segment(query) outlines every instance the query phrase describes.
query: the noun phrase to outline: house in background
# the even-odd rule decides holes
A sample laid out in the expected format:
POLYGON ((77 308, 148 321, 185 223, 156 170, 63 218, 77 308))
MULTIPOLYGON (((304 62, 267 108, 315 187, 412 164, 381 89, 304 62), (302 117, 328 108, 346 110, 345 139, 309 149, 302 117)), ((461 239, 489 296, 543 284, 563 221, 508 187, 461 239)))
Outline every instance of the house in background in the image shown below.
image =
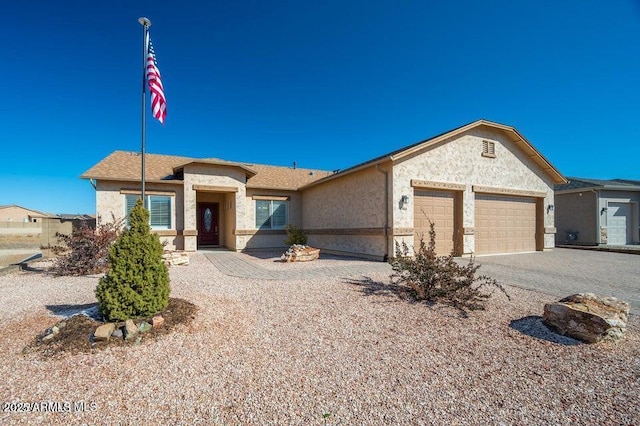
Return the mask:
MULTIPOLYGON (((428 233, 430 220, 435 224, 437 249, 441 254, 453 251, 457 255, 525 252, 554 248, 554 185, 567 181, 515 128, 484 120, 477 121, 337 173, 325 171, 243 163, 207 158, 195 158, 146 154, 146 192, 152 230, 172 248, 192 251, 202 247, 221 246, 234 250, 284 247, 285 225, 292 224, 309 232, 309 244, 329 252, 381 259, 393 256, 395 243, 404 241, 411 246, 428 233)), ((115 151, 80 177, 91 180, 96 190, 96 212, 101 218, 125 217, 140 195, 141 158, 137 153, 115 151)))
POLYGON ((604 245, 617 245, 640 244, 639 230, 640 226, 640 181, 619 179, 605 180, 571 177, 568 183, 555 186, 556 200, 555 218, 558 231, 556 239, 558 244, 604 245))
POLYGON ((95 217, 84 214, 69 215, 65 214, 56 215, 22 207, 17 205, 2 205, 0 209, 0 249, 31 249, 39 251, 41 246, 54 245, 58 242, 56 235, 57 233, 69 235, 84 222, 90 227, 95 228, 95 217))
POLYGON ((41 222, 43 218, 50 217, 51 215, 43 212, 26 208, 14 204, 12 205, 0 205, 0 222, 26 223, 30 222, 34 223, 41 222))

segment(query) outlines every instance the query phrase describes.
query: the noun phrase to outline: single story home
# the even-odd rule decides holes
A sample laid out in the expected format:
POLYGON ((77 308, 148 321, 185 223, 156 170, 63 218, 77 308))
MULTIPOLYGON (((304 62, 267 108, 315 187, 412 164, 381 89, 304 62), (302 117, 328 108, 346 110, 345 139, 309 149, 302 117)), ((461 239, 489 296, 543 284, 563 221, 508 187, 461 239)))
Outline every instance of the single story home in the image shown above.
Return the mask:
POLYGON ((608 245, 640 244, 640 181, 619 179, 605 180, 575 177, 570 177, 568 183, 555 186, 556 200, 555 220, 559 231, 556 237, 557 244, 608 245))
MULTIPOLYGON (((461 255, 526 252, 553 248, 555 243, 554 207, 554 185, 567 181, 515 128, 485 120, 479 120, 339 172, 233 162, 212 158, 194 158, 149 154, 145 156, 146 191, 153 230, 172 248, 194 251, 201 247, 220 246, 235 250, 284 247, 285 225, 289 223, 302 228, 309 234, 309 244, 327 251, 382 260, 394 255, 394 243, 404 241, 411 246, 423 236, 428 239, 429 222, 435 223, 437 252, 461 255)), ((96 212, 103 220, 126 215, 140 195, 141 159, 139 153, 115 151, 80 177, 90 179, 96 190, 96 212)))
POLYGON ((29 223, 34 223, 41 222, 43 218, 52 216, 50 214, 35 210, 26 208, 18 205, 13 204, 11 205, 0 205, 0 222, 29 223))

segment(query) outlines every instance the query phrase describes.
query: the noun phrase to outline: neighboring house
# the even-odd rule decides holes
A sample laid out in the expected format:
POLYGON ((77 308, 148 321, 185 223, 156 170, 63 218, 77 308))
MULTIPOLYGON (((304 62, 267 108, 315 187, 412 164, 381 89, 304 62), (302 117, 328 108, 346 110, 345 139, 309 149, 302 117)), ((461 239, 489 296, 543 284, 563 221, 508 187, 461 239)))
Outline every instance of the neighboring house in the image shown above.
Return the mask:
MULTIPOLYGON (((428 238, 429 220, 435 223, 439 253, 471 254, 510 253, 554 248, 553 186, 567 181, 515 128, 484 120, 480 120, 337 173, 324 171, 150 154, 146 154, 146 195, 150 208, 152 228, 170 247, 189 251, 208 246, 223 246, 233 250, 284 247, 284 225, 289 223, 305 229, 309 235, 309 244, 331 252, 383 259, 394 255, 394 243, 404 241, 411 246, 423 235, 428 238)), ((97 215, 103 218, 122 217, 128 213, 140 194, 140 154, 116 151, 80 176, 91 180, 96 189, 97 215)))
POLYGON ((91 227, 95 227, 95 217, 88 215, 57 215, 45 213, 15 205, 2 205, 0 209, 0 249, 28 249, 39 250, 40 246, 55 245, 58 241, 55 233, 70 234, 84 221, 91 227))
POLYGON ((41 222, 43 218, 49 217, 52 215, 35 210, 25 208, 14 204, 15 205, 0 205, 0 222, 13 222, 18 223, 37 222, 41 222))
POLYGON ((623 179, 603 180, 571 177, 568 183, 556 186, 556 201, 555 218, 558 231, 556 238, 557 244, 614 245, 639 244, 640 240, 639 230, 640 216, 639 206, 640 200, 640 181, 623 179))

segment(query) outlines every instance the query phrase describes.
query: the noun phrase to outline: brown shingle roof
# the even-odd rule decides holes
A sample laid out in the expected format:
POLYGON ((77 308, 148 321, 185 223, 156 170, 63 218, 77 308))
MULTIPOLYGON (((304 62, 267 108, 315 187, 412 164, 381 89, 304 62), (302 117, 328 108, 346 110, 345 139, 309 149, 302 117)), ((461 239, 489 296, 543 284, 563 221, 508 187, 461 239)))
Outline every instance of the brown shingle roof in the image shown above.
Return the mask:
MULTIPOLYGON (((219 165, 226 165, 240 167, 247 171, 250 177, 247 183, 247 188, 278 189, 296 190, 301 187, 331 174, 327 171, 255 164, 237 163, 211 158, 201 159, 186 157, 152 154, 146 154, 146 174, 145 178, 147 182, 168 182, 178 180, 173 171, 187 164, 196 163, 219 165)), ((123 151, 115 151, 80 176, 85 179, 130 181, 139 181, 141 173, 141 161, 139 153, 123 151)))
POLYGON ((287 167, 265 165, 253 164, 247 164, 248 167, 256 171, 258 173, 247 181, 247 188, 260 188, 264 189, 268 188, 287 189, 296 190, 301 187, 332 174, 332 172, 317 170, 297 168, 295 169, 287 167))
MULTIPOLYGON (((121 151, 115 151, 102 160, 79 177, 86 179, 111 180, 139 181, 141 177, 141 161, 140 154, 135 152, 121 151)), ((145 161, 145 181, 162 181, 171 180, 173 175, 173 168, 186 163, 193 161, 194 159, 186 157, 152 154, 146 154, 145 161)))

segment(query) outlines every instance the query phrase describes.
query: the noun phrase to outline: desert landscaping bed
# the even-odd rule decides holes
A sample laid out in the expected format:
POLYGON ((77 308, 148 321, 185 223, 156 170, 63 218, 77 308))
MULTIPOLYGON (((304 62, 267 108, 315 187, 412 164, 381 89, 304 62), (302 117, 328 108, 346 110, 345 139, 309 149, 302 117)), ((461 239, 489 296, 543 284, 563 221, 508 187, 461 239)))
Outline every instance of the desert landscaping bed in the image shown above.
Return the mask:
POLYGON ((1 424, 309 424, 527 424, 587 424, 612 425, 640 423, 640 327, 637 316, 631 315, 626 339, 620 343, 584 344, 549 333, 539 322, 544 303, 556 299, 552 296, 508 286, 511 302, 498 292, 489 302, 486 311, 475 311, 464 319, 452 308, 414 303, 394 293, 385 274, 337 279, 316 279, 301 281, 265 281, 229 277, 218 273, 205 256, 196 253, 187 267, 171 267, 172 297, 186 299, 198 307, 193 320, 170 333, 129 346, 113 346, 97 352, 46 358, 24 350, 40 332, 61 320, 52 313, 93 304, 97 277, 57 278, 42 273, 22 272, 0 277, 0 369, 3 410, 0 415, 1 424))

